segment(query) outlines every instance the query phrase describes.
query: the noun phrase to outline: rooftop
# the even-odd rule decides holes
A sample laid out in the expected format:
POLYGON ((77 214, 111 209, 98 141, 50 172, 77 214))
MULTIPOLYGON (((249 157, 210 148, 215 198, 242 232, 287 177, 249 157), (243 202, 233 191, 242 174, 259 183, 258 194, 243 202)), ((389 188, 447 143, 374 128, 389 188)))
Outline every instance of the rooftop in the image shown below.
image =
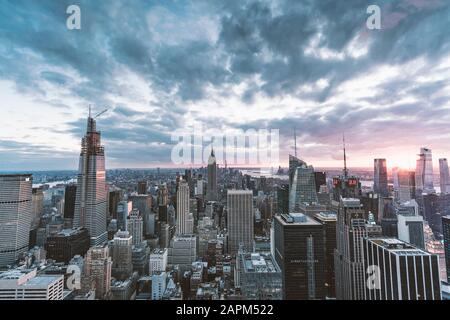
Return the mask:
POLYGON ((288 214, 283 214, 280 216, 275 217, 283 224, 286 225, 288 224, 291 225, 320 225, 320 223, 302 213, 290 213, 288 214))
POLYGON ((243 253, 240 257, 244 268, 244 272, 249 273, 277 273, 281 272, 279 268, 274 261, 270 254, 250 253, 243 253))
POLYGON ((369 238, 368 240, 379 246, 384 248, 397 255, 420 255, 429 256, 429 253, 401 240, 394 238, 369 238))

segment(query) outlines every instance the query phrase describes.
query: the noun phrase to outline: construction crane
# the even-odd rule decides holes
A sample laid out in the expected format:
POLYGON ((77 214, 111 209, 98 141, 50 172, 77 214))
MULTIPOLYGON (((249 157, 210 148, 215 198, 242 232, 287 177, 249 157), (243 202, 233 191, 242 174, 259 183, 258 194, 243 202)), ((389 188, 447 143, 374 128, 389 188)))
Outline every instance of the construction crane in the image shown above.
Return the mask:
POLYGON ((100 116, 109 110, 107 109, 105 109, 99 113, 96 115, 95 115, 94 119, 98 118, 100 116))

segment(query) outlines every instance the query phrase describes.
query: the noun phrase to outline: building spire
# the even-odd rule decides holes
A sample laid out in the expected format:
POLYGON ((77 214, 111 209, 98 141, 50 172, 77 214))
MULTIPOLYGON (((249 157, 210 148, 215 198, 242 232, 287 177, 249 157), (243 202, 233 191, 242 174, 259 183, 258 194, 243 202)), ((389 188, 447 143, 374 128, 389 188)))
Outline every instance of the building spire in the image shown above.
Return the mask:
POLYGON ((344 161, 344 178, 347 178, 348 174, 348 172, 346 160, 346 155, 345 138, 345 133, 343 133, 343 145, 344 161))
POLYGON ((297 159, 297 150, 296 135, 296 127, 294 127, 294 154, 297 159))
POLYGON ((90 103, 88 108, 89 112, 89 113, 88 117, 91 118, 91 106, 90 103))

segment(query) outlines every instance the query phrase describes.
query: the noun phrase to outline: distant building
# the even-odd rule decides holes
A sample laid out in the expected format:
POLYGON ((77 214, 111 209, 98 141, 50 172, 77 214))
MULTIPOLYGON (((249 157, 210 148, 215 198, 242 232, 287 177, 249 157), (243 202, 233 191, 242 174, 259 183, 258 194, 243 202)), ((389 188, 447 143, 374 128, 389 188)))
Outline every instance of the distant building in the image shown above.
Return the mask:
POLYGON ((64 215, 65 223, 67 227, 71 227, 73 224, 74 215, 76 198, 77 186, 76 184, 70 184, 65 187, 64 198, 64 215))
POLYGON ((283 299, 292 300, 301 300, 324 299, 326 295, 325 288, 325 239, 324 226, 320 223, 309 217, 300 213, 291 213, 288 215, 275 216, 274 221, 274 245, 275 259, 282 272, 283 294, 283 299))
POLYGON ((45 244, 45 249, 47 252, 47 258, 52 259, 58 262, 62 262, 67 263, 76 255, 84 256, 88 250, 90 246, 90 239, 89 234, 87 229, 81 228, 76 229, 65 229, 61 231, 54 235, 49 236, 45 244))
POLYGON ((137 190, 138 194, 143 194, 143 195, 147 194, 147 181, 143 180, 144 181, 139 181, 138 183, 137 190))
POLYGON ((154 236, 155 225, 154 227, 155 220, 152 216, 151 207, 152 209, 152 199, 151 195, 145 195, 141 194, 139 195, 135 195, 128 197, 132 202, 132 209, 138 209, 143 219, 143 223, 144 235, 146 237, 150 237, 154 236))
POLYGON ((130 277, 132 273, 133 268, 132 263, 132 237, 128 231, 118 231, 114 237, 112 247, 111 249, 112 253, 112 275, 116 278, 120 280, 124 280, 130 277))
POLYGON ((63 300, 64 280, 64 275, 38 275, 36 269, 27 269, 19 268, 0 273, 0 300, 63 300))
POLYGON ((133 209, 129 215, 127 219, 127 229, 132 237, 132 244, 134 245, 138 245, 142 243, 143 239, 143 220, 138 209, 133 209))
POLYGON ((227 216, 228 238, 228 252, 233 255, 237 255, 240 246, 243 246, 243 250, 251 252, 253 251, 254 229, 254 219, 253 196, 252 190, 228 190, 227 195, 227 216))
POLYGON ((210 155, 208 159, 207 174, 207 181, 206 200, 209 201, 217 201, 218 197, 217 178, 217 166, 216 159, 213 148, 210 155))
POLYGON ((386 159, 374 159, 374 188, 373 186, 374 193, 381 195, 382 197, 386 197, 389 195, 388 188, 388 180, 386 163, 386 159))
POLYGON ((424 147, 420 149, 419 158, 416 162, 416 171, 415 180, 416 188, 421 191, 425 193, 434 193, 433 178, 433 172, 432 153, 431 149, 424 147))
POLYGON ((109 213, 109 217, 112 219, 117 219, 117 211, 118 205, 121 200, 122 195, 122 191, 119 189, 114 189, 109 191, 109 207, 108 205, 109 213))
POLYGON ((132 202, 130 201, 121 201, 118 203, 117 212, 117 228, 121 230, 127 230, 127 219, 129 214, 132 210, 132 202))
POLYGON ((374 274, 370 268, 376 267, 380 271, 369 285, 365 285, 365 300, 441 300, 441 294, 438 261, 438 256, 427 252, 397 239, 387 238, 364 238, 363 242, 364 270, 369 270, 368 274, 374 274))
POLYGON ((450 178, 449 171, 448 162, 446 158, 442 158, 440 159, 439 160, 440 180, 440 190, 441 194, 450 193, 450 178))
POLYGON ((28 251, 29 243, 29 238, 32 221, 32 176, 29 174, 12 174, 8 175, 0 175, 0 267, 11 265, 18 259, 20 255, 28 251))
POLYGON ((399 183, 398 191, 396 197, 396 201, 400 203, 406 202, 411 200, 411 199, 415 198, 416 188, 416 183, 415 172, 407 170, 400 169, 397 173, 398 179, 398 185, 399 183))

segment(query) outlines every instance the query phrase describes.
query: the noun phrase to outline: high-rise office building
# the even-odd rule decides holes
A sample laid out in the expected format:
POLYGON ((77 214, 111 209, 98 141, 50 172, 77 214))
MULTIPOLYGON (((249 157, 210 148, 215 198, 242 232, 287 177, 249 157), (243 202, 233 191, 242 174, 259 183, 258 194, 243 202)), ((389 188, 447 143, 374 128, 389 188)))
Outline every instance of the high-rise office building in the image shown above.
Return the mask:
POLYGON ((439 160, 440 180, 440 190, 441 194, 450 193, 450 178, 449 171, 448 162, 446 158, 442 158, 440 159, 439 160))
POLYGON ((351 198, 342 198, 340 202, 337 218, 337 229, 336 227, 337 248, 335 254, 336 298, 340 300, 364 300, 365 289, 366 285, 366 274, 363 263, 363 237, 380 236, 382 232, 381 227, 375 224, 373 215, 366 219, 366 215, 359 200, 351 198))
POLYGON ((411 244, 421 249, 425 250, 424 223, 423 216, 419 215, 419 208, 417 203, 413 198, 413 200, 400 204, 397 208, 397 222, 398 238, 403 241, 411 244))
POLYGON ((446 268, 447 279, 447 283, 450 283, 450 215, 442 217, 442 227, 444 243, 445 258, 446 268))
POLYGON ((207 174, 207 194, 206 199, 209 201, 217 201, 218 197, 217 178, 217 166, 216 159, 213 148, 210 155, 208 159, 207 174))
POLYGON ((388 196, 389 195, 388 190, 388 180, 386 163, 386 159, 374 159, 374 185, 373 187, 374 193, 378 194, 384 197, 388 196))
POLYGON ((289 213, 289 185, 283 184, 280 186, 278 186, 277 191, 277 213, 281 214, 285 214, 289 213))
POLYGON ((189 187, 188 183, 184 181, 180 181, 178 185, 176 203, 176 215, 177 213, 176 221, 176 235, 190 234, 194 233, 193 232, 193 223, 190 221, 194 218, 190 214, 189 187))
POLYGON ((253 252, 254 226, 254 217, 253 198, 253 194, 251 190, 228 190, 227 195, 227 217, 228 239, 228 249, 230 254, 235 255, 238 253, 240 246, 242 246, 243 250, 249 252, 253 252))
POLYGON ((87 252, 84 265, 85 269, 84 275, 87 281, 82 280, 82 284, 86 284, 87 288, 81 288, 85 291, 87 291, 95 289, 95 297, 98 299, 109 299, 111 292, 111 283, 112 261, 109 255, 109 250, 107 246, 96 246, 90 248, 87 252))
POLYGON ((91 239, 91 245, 98 245, 107 241, 107 193, 105 171, 105 159, 104 148, 101 144, 101 135, 96 129, 96 120, 89 115, 87 122, 87 128, 86 135, 83 137, 82 142, 79 164, 79 168, 73 226, 76 227, 83 227, 88 229, 91 239))
POLYGON ((138 194, 140 195, 133 195, 128 198, 132 201, 132 209, 138 209, 143 219, 144 233, 145 237, 152 237, 154 234, 155 225, 154 227, 155 220, 153 214, 151 210, 152 206, 152 199, 151 195, 138 194))
POLYGON ((190 270, 192 263, 196 260, 197 254, 197 239, 195 235, 180 235, 174 237, 171 241, 170 246, 168 249, 168 264, 173 266, 178 265, 181 271, 190 270))
POLYGON ((138 182, 137 190, 138 194, 147 194, 147 181, 145 180, 143 180, 138 182))
POLYGON ((363 242, 364 270, 368 270, 369 276, 365 287, 365 300, 440 300, 441 296, 438 261, 438 256, 422 250, 400 240, 391 238, 364 238, 363 242))
POLYGON ((336 227, 337 215, 333 212, 330 211, 326 212, 322 212, 315 215, 314 218, 318 221, 324 226, 325 238, 325 286, 326 294, 328 298, 335 298, 336 294, 335 285, 335 276, 334 257, 334 253, 336 249, 336 227))
POLYGON ((149 274, 153 276, 154 273, 165 272, 167 267, 168 261, 168 252, 167 248, 163 248, 165 249, 156 249, 150 254, 149 261, 149 274))
POLYGON ((316 171, 315 173, 314 171, 315 181, 316 190, 317 194, 320 190, 321 185, 322 186, 326 186, 327 183, 326 178, 326 172, 322 171, 316 171))
POLYGON ((128 231, 118 231, 114 237, 112 247, 112 276, 120 280, 124 280, 131 276, 132 272, 132 237, 128 231))
POLYGON ((43 189, 41 188, 33 188, 32 191, 32 224, 31 229, 36 229, 39 227, 40 219, 43 213, 44 207, 44 196, 43 189))
POLYGON ((109 207, 108 205, 109 213, 109 217, 112 219, 117 219, 117 210, 118 204, 121 200, 122 195, 122 191, 119 189, 115 188, 115 189, 109 191, 109 207))
POLYGON ((324 299, 326 295, 325 286, 325 241, 324 226, 317 221, 300 213, 291 213, 287 215, 274 216, 274 247, 275 259, 282 272, 283 294, 283 299, 292 300, 301 300, 324 299))
POLYGON ((397 171, 398 183, 399 184, 397 193, 396 194, 396 201, 400 203, 406 202, 411 200, 411 199, 415 198, 416 187, 416 183, 415 172, 407 170, 401 169, 397 171))
POLYGON ((415 182, 417 189, 425 193, 434 193, 433 178, 433 172, 432 153, 431 149, 424 147, 420 149, 419 159, 416 162, 415 182))
POLYGON ((76 197, 77 185, 75 184, 70 184, 65 187, 64 198, 64 218, 68 227, 69 227, 74 224, 73 223, 75 208, 76 197))
POLYGON ((0 175, 0 267, 12 264, 18 259, 20 255, 28 250, 30 232, 32 220, 32 176, 29 174, 11 174, 9 175, 0 175))
POLYGON ((61 231, 54 235, 49 236, 45 244, 45 249, 47 252, 47 258, 55 260, 57 262, 61 262, 68 263, 75 255, 79 255, 84 256, 88 250, 90 246, 90 238, 87 229, 81 228, 77 229, 65 229, 61 231))
POLYGON ((318 201, 315 182, 315 177, 314 168, 305 164, 296 168, 293 177, 289 197, 289 210, 292 212, 298 212, 300 204, 310 204, 317 203, 318 201))
POLYGON ((133 209, 129 215, 127 219, 127 230, 130 234, 132 237, 132 244, 135 245, 139 245, 142 243, 143 239, 143 220, 138 209, 133 209))
POLYGON ((289 155, 289 167, 288 171, 289 179, 289 188, 291 188, 295 172, 297 167, 305 166, 308 164, 302 160, 293 155, 289 155))
POLYGON ((129 214, 132 210, 133 206, 131 201, 120 201, 118 205, 117 212, 117 228, 120 230, 127 230, 127 219, 129 214))

